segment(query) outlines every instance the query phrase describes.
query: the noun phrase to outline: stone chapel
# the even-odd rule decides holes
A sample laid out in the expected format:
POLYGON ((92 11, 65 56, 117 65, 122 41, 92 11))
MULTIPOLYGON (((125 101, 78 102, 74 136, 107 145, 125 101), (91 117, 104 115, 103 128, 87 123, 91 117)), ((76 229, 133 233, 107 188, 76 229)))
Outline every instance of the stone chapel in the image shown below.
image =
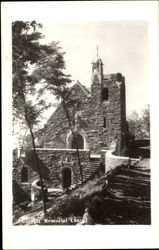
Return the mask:
MULTIPOLYGON (((126 116, 125 85, 125 79, 121 73, 109 74, 104 74, 103 69, 103 61, 97 56, 92 63, 91 90, 88 89, 78 81, 74 85, 72 88, 72 94, 77 96, 79 99, 81 104, 79 110, 76 111, 74 116, 75 122, 75 130, 77 137, 83 176, 84 180, 88 180, 95 172, 99 170, 101 161, 105 166, 105 155, 108 150, 115 147, 117 140, 120 141, 121 148, 125 146, 126 116)), ((60 104, 49 119, 43 131, 43 133, 38 140, 39 147, 37 149, 41 166, 42 173, 45 180, 52 183, 53 187, 62 188, 69 187, 78 183, 80 183, 80 174, 77 159, 75 143, 64 111, 60 104)), ((27 177, 30 183, 39 177, 32 161, 31 152, 27 152, 27 166, 28 170, 27 177)))

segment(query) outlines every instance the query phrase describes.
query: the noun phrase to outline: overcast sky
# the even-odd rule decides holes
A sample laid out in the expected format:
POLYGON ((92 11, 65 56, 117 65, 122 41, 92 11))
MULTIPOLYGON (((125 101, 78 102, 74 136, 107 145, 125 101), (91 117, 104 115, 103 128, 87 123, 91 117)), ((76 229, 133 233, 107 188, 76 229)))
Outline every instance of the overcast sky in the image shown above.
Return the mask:
POLYGON ((134 109, 139 112, 149 103, 148 90, 148 23, 145 21, 108 21, 86 22, 42 22, 43 25, 42 32, 46 37, 45 42, 56 41, 60 41, 60 45, 66 53, 65 57, 67 72, 72 75, 73 80, 79 80, 84 86, 91 87, 91 63, 96 56, 96 48, 98 44, 99 55, 104 63, 104 73, 115 73, 120 72, 125 76, 126 82, 126 105, 127 115, 131 113, 134 109))
MULTIPOLYGON (((154 109, 157 105, 154 100, 157 92, 157 85, 155 72, 157 72, 157 59, 155 62, 157 43, 157 33, 155 33, 156 28, 157 12, 155 12, 155 5, 147 1, 140 2, 134 1, 112 1, 58 2, 54 1, 28 2, 15 2, 5 3, 5 9, 2 14, 4 38, 3 41, 3 53, 5 57, 11 58, 11 23, 17 20, 30 21, 34 20, 43 24, 41 31, 46 37, 43 42, 47 43, 53 41, 59 41, 61 46, 66 53, 65 57, 67 73, 71 74, 74 81, 78 80, 89 89, 91 85, 91 64, 96 55, 96 47, 99 46, 99 54, 104 64, 104 74, 121 72, 125 76, 126 82, 126 110, 128 116, 134 110, 140 112, 149 102, 154 109), (149 98, 149 90, 151 90, 151 104, 149 98)), ((6 91, 10 90, 10 97, 12 92, 11 71, 11 67, 12 63, 10 59, 10 75, 6 63, 6 72, 3 74, 9 79, 4 81, 7 83, 6 91)), ((47 112, 44 123, 49 117, 54 110, 47 112)), ((9 117, 9 112, 5 112, 9 117)), ((6 98, 7 101, 12 98, 6 98)))

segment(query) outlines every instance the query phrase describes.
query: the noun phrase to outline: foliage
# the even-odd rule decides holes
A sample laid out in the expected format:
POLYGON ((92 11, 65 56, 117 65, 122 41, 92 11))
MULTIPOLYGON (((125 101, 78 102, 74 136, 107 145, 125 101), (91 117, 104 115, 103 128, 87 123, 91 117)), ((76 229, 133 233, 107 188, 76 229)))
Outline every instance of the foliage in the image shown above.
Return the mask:
MULTIPOLYGON (((69 122, 71 128, 72 130, 72 125, 70 115, 68 111, 75 102, 75 100, 70 98, 71 94, 68 85, 71 82, 70 77, 63 72, 65 68, 64 55, 58 42, 53 42, 48 45, 42 45, 40 41, 43 37, 39 30, 43 26, 35 21, 31 22, 27 22, 17 21, 12 23, 12 30, 13 66, 12 64, 13 72, 13 115, 14 121, 23 121, 27 126, 30 133, 35 163, 38 171, 41 184, 43 202, 44 214, 46 214, 46 206, 44 196, 44 191, 43 180, 35 143, 35 127, 38 123, 40 116, 44 110, 48 108, 44 99, 44 94, 48 91, 57 97, 57 99, 62 99, 62 104, 69 122), (31 74, 31 65, 33 65, 33 70, 31 74), (33 97, 36 98, 33 103, 33 97)), ((78 154, 79 166, 80 164, 80 159, 78 154)))
POLYGON ((135 111, 128 117, 128 122, 130 134, 133 136, 137 139, 149 138, 150 136, 150 107, 151 106, 147 105, 140 115, 135 111))
POLYGON ((147 105, 145 109, 143 110, 142 115, 142 121, 143 127, 145 131, 145 132, 149 138, 150 136, 150 105, 147 105))
POLYGON ((43 87, 39 89, 39 98, 44 92, 48 92, 56 96, 57 99, 60 100, 62 106, 69 124, 76 146, 78 162, 81 176, 81 180, 83 184, 83 178, 81 165, 79 153, 78 148, 78 144, 74 127, 75 127, 75 113, 79 108, 80 104, 78 100, 75 96, 73 96, 70 88, 69 86, 70 82, 71 84, 70 75, 68 75, 64 74, 63 70, 65 69, 65 65, 63 57, 64 53, 62 52, 60 47, 58 47, 58 43, 51 43, 50 45, 54 49, 56 48, 55 52, 57 53, 48 55, 49 54, 44 54, 42 58, 38 60, 37 67, 33 72, 31 77, 33 78, 35 82, 37 82, 41 81, 43 85, 43 87))
POLYGON ((36 120, 39 115, 42 111, 40 105, 44 107, 45 103, 40 100, 40 101, 36 103, 36 107, 33 107, 33 103, 29 100, 30 95, 35 95, 37 90, 35 84, 34 80, 31 76, 29 72, 31 72, 30 65, 35 65, 40 58, 42 58, 44 53, 53 53, 54 51, 49 46, 40 44, 40 41, 43 37, 39 30, 42 26, 41 24, 34 22, 36 21, 28 22, 16 21, 12 23, 12 57, 13 65, 12 63, 13 83, 13 119, 19 119, 18 122, 25 119, 25 107, 28 111, 28 120, 33 124, 36 120))
POLYGON ((51 87, 51 90, 56 90, 60 84, 65 85, 68 81, 62 71, 64 69, 65 65, 62 53, 57 45, 57 43, 53 42, 49 45, 42 45, 40 41, 43 37, 39 30, 43 26, 35 21, 30 22, 16 21, 12 23, 12 45, 13 51, 12 55, 13 59, 12 71, 13 75, 13 116, 14 120, 23 121, 27 126, 30 133, 35 162, 39 173, 39 177, 41 182, 44 210, 44 214, 46 214, 46 207, 44 197, 44 193, 42 176, 37 153, 36 150, 34 128, 38 124, 39 118, 43 111, 48 108, 44 99, 41 95, 44 93, 45 87, 42 81, 40 83, 41 78, 41 74, 45 73, 46 79, 49 83, 51 87), (30 74, 30 65, 34 65, 34 74, 30 74), (37 84, 40 84, 40 88, 37 88, 37 84), (37 99, 33 102, 33 96, 37 99), (51 78, 51 82, 49 81, 51 78))
POLYGON ((29 126, 34 130, 38 128, 39 122, 44 111, 52 105, 50 103, 46 103, 46 98, 42 95, 47 92, 44 82, 40 81, 45 73, 45 79, 48 83, 47 88, 56 94, 55 91, 58 85, 62 85, 70 80, 66 79, 65 75, 62 71, 65 67, 65 63, 63 57, 64 54, 58 46, 58 42, 53 42, 48 45, 44 45, 40 43, 43 36, 38 30, 43 26, 35 21, 29 22, 16 21, 12 23, 12 41, 13 51, 12 55, 13 59, 13 115, 13 123, 16 124, 18 123, 20 127, 24 128, 29 122, 29 126), (51 78, 51 84, 49 83, 51 78))

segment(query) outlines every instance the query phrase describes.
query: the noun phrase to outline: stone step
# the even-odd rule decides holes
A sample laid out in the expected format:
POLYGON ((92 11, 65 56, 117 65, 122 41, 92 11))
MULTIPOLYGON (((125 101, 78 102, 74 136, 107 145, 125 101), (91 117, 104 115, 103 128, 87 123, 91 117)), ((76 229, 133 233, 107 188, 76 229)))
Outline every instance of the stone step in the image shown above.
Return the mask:
POLYGON ((88 176, 88 177, 95 173, 97 171, 93 171, 88 173, 83 173, 84 176, 88 176))
POLYGON ((100 163, 93 162, 93 163, 90 164, 92 165, 100 165, 100 163))
POLYGON ((100 160, 99 162, 97 161, 92 161, 91 164, 99 164, 100 166, 100 160))
POLYGON ((95 166, 97 167, 93 166, 91 169, 95 170, 99 169, 99 166, 95 166))
POLYGON ((101 166, 98 164, 91 164, 91 168, 92 166, 99 167, 101 166))

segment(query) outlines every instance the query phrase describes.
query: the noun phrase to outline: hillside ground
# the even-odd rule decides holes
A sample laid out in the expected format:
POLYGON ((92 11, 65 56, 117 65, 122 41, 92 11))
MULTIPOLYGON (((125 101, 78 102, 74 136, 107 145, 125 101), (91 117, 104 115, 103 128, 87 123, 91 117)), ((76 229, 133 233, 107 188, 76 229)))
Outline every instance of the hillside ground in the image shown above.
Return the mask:
POLYGON ((132 167, 122 167, 118 168, 107 177, 109 184, 107 188, 105 184, 106 175, 96 176, 95 179, 91 180, 84 185, 72 191, 68 191, 58 197, 54 196, 50 197, 47 203, 47 209, 48 213, 47 218, 43 219, 42 201, 37 202, 31 206, 33 204, 22 204, 14 206, 13 219, 13 225, 32 225, 36 224, 41 225, 73 225, 78 224, 81 220, 86 207, 88 207, 95 224, 110 225, 115 225, 142 224, 147 225, 151 223, 150 185, 150 159, 146 159, 143 159, 136 165, 132 167))

